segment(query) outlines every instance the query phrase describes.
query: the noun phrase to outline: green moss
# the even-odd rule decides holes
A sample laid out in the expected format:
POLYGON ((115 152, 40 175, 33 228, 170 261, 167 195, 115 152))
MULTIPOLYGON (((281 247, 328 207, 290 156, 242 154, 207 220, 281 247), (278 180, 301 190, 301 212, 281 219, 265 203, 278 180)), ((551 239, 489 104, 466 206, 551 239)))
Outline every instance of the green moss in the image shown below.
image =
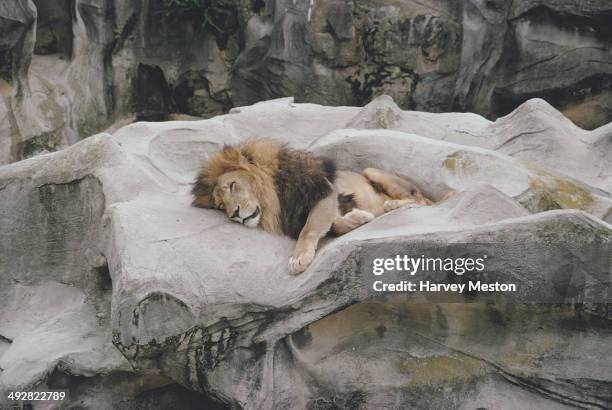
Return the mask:
POLYGON ((398 364, 398 372, 410 375, 410 384, 414 386, 425 385, 439 385, 447 383, 469 381, 479 377, 486 372, 486 367, 482 362, 468 357, 458 358, 446 356, 435 356, 426 358, 406 358, 401 360, 398 364))
POLYGON ((90 101, 84 105, 77 119, 77 130, 78 134, 82 139, 93 135, 105 129, 111 124, 112 120, 106 116, 106 113, 97 106, 94 101, 90 101))
POLYGON ((99 144, 95 144, 97 145, 92 145, 88 150, 86 154, 86 159, 88 163, 95 163, 101 159, 102 155, 102 146, 99 144))
MULTIPOLYGON (((577 243, 580 248, 586 244, 590 244, 587 247, 589 251, 595 250, 595 244, 603 246, 609 247, 612 242, 612 231, 604 225, 590 223, 588 220, 581 220, 577 218, 556 219, 553 224, 552 222, 541 227, 539 237, 543 240, 552 241, 551 243, 557 243, 562 239, 570 243, 577 243)), ((606 255, 609 253, 603 253, 606 255)))
POLYGON ((21 159, 29 158, 46 151, 55 151, 59 145, 60 141, 60 136, 54 132, 49 133, 45 133, 26 140, 20 143, 18 147, 18 157, 21 159))
POLYGON ((476 170, 476 165, 475 161, 465 155, 465 152, 458 151, 447 156, 442 165, 449 170, 454 173, 470 171, 476 170))
POLYGON ((39 109, 52 124, 52 129, 59 129, 63 127, 64 123, 64 117, 65 115, 64 110, 53 98, 50 93, 38 106, 39 109))
POLYGON ((530 178, 530 187, 537 199, 537 207, 539 211, 543 211, 555 209, 573 209, 588 210, 593 204, 595 200, 591 194, 585 189, 572 182, 549 173, 540 172, 537 176, 530 178))

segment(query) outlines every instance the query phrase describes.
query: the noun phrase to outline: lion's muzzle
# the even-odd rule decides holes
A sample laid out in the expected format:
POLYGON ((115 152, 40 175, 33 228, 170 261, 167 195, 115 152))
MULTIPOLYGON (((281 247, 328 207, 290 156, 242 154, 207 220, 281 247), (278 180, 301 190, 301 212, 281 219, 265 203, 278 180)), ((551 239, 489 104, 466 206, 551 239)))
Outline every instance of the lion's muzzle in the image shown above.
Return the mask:
POLYGON ((257 227, 259 223, 261 216, 261 209, 258 205, 256 208, 251 214, 245 217, 241 217, 240 206, 238 206, 230 218, 232 220, 236 222, 241 223, 248 227, 253 228, 257 227))

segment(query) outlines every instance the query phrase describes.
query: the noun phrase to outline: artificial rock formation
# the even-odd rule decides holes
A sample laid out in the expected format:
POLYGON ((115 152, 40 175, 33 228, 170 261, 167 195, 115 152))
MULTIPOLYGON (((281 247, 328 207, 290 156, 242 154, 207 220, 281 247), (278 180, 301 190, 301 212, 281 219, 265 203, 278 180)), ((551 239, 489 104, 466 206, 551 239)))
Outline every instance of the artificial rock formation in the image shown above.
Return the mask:
POLYGON ((437 1, 347 0, 266 0, 206 1, 202 10, 168 13, 162 0, 127 2, 111 0, 6 0, 0 7, 0 73, 4 82, 0 84, 0 164, 63 147, 119 122, 138 120, 159 121, 174 113, 205 118, 227 112, 231 107, 252 104, 257 101, 293 95, 297 101, 333 105, 364 105, 377 95, 390 94, 402 109, 439 112, 472 111, 491 119, 508 114, 524 101, 541 96, 583 128, 593 129, 611 121, 611 30, 608 22, 612 7, 608 0, 578 1, 522 0, 509 3, 503 0, 437 1))
POLYGON ((542 100, 530 101, 494 123, 474 114, 430 114, 400 110, 386 95, 361 108, 297 104, 288 98, 233 109, 229 114, 200 121, 131 124, 111 134, 98 134, 60 152, 43 155, 0 168, 0 391, 61 388, 70 390, 70 403, 99 408, 163 407, 168 403, 184 408, 279 408, 385 408, 432 407, 607 408, 612 405, 611 346, 609 296, 601 293, 610 287, 612 243, 611 158, 609 125, 591 132, 577 128, 542 100), (294 241, 230 222, 222 212, 190 207, 190 185, 203 160, 226 144, 264 135, 335 158, 341 168, 358 170, 371 165, 411 177, 437 200, 450 190, 458 191, 454 197, 431 207, 397 209, 344 236, 325 241, 309 270, 296 277, 287 275, 287 263, 294 241), (522 289, 515 295, 476 296, 457 305, 447 299, 373 298, 364 289, 364 270, 371 258, 423 249, 436 255, 454 247, 465 253, 477 251, 464 244, 502 245, 502 258, 489 262, 490 273, 514 280, 522 289), (561 289, 571 296, 577 288, 599 295, 598 303, 520 304, 524 301, 550 301, 550 292, 561 289))

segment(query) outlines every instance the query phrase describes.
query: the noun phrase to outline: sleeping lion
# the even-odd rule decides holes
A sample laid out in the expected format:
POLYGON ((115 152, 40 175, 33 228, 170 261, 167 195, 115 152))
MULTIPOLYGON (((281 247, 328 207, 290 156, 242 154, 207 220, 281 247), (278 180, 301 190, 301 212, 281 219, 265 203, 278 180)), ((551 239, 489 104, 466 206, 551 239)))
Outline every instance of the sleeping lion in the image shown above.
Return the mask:
POLYGON ((334 162, 329 159, 316 157, 306 151, 291 149, 271 139, 252 139, 235 146, 225 146, 221 152, 211 157, 204 165, 196 180, 192 190, 194 197, 192 206, 224 210, 229 218, 250 228, 260 227, 266 231, 277 234, 286 234, 298 240, 289 262, 289 273, 295 275, 304 271, 313 261, 319 240, 327 234, 342 235, 370 221, 375 217, 407 204, 430 205, 431 201, 410 181, 374 168, 367 168, 361 174, 348 171, 337 171, 334 162))

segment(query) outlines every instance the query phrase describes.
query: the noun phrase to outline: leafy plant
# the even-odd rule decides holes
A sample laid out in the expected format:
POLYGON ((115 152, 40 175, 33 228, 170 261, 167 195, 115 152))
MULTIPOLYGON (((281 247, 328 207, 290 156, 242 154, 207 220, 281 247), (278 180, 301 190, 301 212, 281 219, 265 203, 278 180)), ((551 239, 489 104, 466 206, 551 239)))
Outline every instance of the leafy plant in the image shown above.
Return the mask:
POLYGON ((237 0, 164 0, 164 7, 166 15, 176 17, 187 14, 194 14, 202 19, 202 24, 213 28, 219 32, 225 31, 220 25, 232 19, 236 6, 237 0))

